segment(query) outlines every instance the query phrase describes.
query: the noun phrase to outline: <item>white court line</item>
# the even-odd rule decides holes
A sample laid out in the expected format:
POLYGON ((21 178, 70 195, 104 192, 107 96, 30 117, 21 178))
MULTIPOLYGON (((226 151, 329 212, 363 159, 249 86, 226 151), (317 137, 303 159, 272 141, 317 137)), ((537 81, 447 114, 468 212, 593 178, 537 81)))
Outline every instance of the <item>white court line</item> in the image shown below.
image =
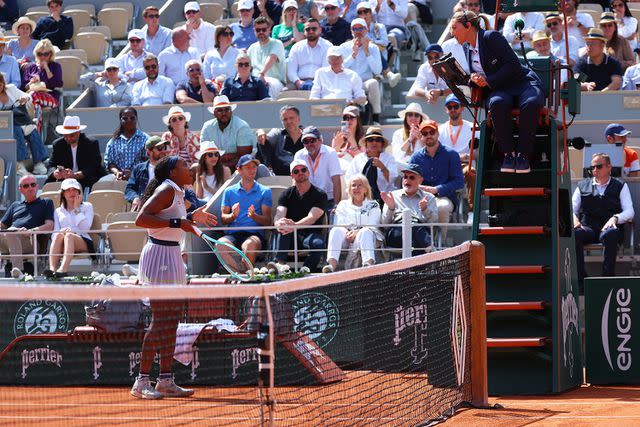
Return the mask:
MULTIPOLYGON (((0 407, 62 407, 71 406, 76 407, 86 405, 92 407, 110 407, 115 406, 140 407, 149 408, 148 402, 142 403, 129 402, 125 403, 95 403, 91 402, 73 403, 54 403, 44 402, 40 403, 26 402, 0 402, 0 407)), ((342 404, 330 403, 325 404, 319 403, 284 403, 276 402, 276 408, 281 407, 353 407, 358 406, 362 407, 405 406, 415 407, 416 403, 374 403, 370 404, 354 403, 346 403, 342 404)), ((161 407, 161 406, 170 407, 160 403, 175 403, 181 407, 205 407, 209 408, 216 407, 236 407, 243 408, 260 407, 258 403, 252 404, 196 403, 197 402, 190 403, 182 401, 161 400, 156 406, 161 407)))
MULTIPOLYGON (((260 418, 222 417, 179 417, 171 416, 170 418, 166 417, 134 417, 112 416, 99 417, 97 416, 7 416, 2 415, 0 419, 17 420, 29 420, 33 419, 44 420, 77 420, 75 419, 89 420, 130 421, 134 420, 139 421, 155 421, 160 420, 164 421, 175 420, 203 421, 210 420, 224 420, 247 421, 256 421, 260 418)), ((343 417, 332 417, 327 419, 333 421, 382 421, 413 420, 416 418, 409 418, 405 417, 399 418, 386 417, 382 418, 358 417, 359 418, 343 417)), ((301 417, 290 418, 286 417, 276 417, 275 420, 286 421, 311 421, 319 419, 314 417, 305 418, 301 417)))
POLYGON ((640 419, 640 415, 630 416, 625 416, 605 415, 599 416, 595 415, 591 416, 587 415, 577 415, 573 416, 565 415, 554 415, 550 414, 549 416, 533 416, 529 415, 515 416, 498 416, 485 419, 495 421, 514 419, 521 420, 554 420, 559 419, 578 420, 601 419, 640 419))

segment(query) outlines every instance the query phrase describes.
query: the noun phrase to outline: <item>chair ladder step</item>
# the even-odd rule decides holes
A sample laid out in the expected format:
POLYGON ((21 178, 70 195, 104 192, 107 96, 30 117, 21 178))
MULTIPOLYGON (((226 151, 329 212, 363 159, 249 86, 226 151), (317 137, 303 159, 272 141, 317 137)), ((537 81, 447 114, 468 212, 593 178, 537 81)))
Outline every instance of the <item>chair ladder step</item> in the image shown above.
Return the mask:
POLYGON ((504 266, 498 265, 500 266, 485 266, 485 274, 490 275, 497 275, 520 274, 543 274, 550 270, 548 266, 538 265, 516 265, 504 266))
POLYGON ((494 235, 543 235, 549 232, 549 227, 539 226, 513 226, 509 227, 488 227, 479 229, 479 234, 483 236, 494 235))
POLYGON ((548 304, 543 301, 523 301, 519 302, 486 302, 486 311, 517 311, 540 310, 544 310, 548 304))
POLYGON ((544 197, 550 195, 550 190, 546 188, 538 187, 524 187, 520 188, 488 188, 483 191, 483 195, 489 197, 544 197))
POLYGON ((487 348, 502 348, 525 347, 543 347, 548 343, 548 338, 542 337, 533 337, 529 338, 487 338, 487 348))

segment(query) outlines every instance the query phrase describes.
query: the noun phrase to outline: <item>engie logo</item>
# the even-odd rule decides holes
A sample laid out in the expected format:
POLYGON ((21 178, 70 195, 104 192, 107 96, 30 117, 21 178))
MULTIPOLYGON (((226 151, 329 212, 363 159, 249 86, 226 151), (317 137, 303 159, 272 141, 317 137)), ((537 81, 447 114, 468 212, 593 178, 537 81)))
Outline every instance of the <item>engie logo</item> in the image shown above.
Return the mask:
POLYGON ((69 317, 66 306, 58 301, 35 300, 25 302, 19 309, 14 319, 14 334, 16 338, 23 335, 64 332, 68 329, 69 321, 69 317))
POLYGON ((315 292, 307 292, 298 296, 291 301, 294 315, 294 327, 295 331, 300 332, 312 339, 322 348, 331 342, 336 335, 338 330, 340 320, 338 307, 329 297, 324 294, 315 292))
POLYGON ((611 299, 614 291, 613 289, 609 292, 603 309, 601 321, 601 334, 603 349, 608 363, 611 369, 614 370, 611 354, 609 334, 609 328, 610 324, 615 325, 615 343, 614 347, 616 352, 615 359, 616 368, 622 371, 626 371, 630 369, 632 364, 632 357, 630 344, 632 320, 631 315, 631 289, 627 288, 621 288, 616 290, 615 299, 616 307, 610 311, 611 299), (614 312, 615 321, 610 321, 610 312, 614 312))

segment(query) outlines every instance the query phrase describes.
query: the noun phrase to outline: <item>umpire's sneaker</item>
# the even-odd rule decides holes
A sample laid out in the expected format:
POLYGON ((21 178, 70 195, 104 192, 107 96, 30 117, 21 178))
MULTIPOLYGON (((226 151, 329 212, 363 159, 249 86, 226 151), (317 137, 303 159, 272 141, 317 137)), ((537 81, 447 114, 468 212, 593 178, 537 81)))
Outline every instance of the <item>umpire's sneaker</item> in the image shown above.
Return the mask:
POLYGON ((194 389, 189 389, 183 388, 175 384, 173 377, 168 379, 159 379, 157 383, 154 391, 160 394, 164 397, 186 397, 190 396, 194 394, 194 389))
POLYGON ((519 153, 515 160, 515 172, 519 174, 524 173, 528 173, 531 171, 530 167, 530 163, 526 154, 519 153))
POLYGON ((515 157, 510 153, 506 153, 504 157, 500 171, 504 173, 512 173, 516 172, 516 161, 515 157))
POLYGON ((142 378, 144 379, 137 378, 132 388, 130 393, 135 397, 143 399, 162 399, 163 395, 154 389, 153 385, 151 383, 149 378, 142 378))

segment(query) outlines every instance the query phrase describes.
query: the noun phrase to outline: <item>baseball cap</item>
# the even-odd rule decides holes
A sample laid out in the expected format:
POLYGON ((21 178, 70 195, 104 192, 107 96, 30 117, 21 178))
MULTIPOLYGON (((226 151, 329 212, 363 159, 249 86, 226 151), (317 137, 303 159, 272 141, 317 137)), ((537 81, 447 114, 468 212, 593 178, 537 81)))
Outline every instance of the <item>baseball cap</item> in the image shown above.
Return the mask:
POLYGON ((324 4, 325 8, 327 6, 340 7, 338 0, 327 0, 324 4))
POLYGON ((115 58, 114 58, 111 57, 106 59, 104 65, 104 69, 113 68, 120 68, 118 63, 115 58))
POLYGON ((605 137, 612 136, 610 137, 617 136, 625 136, 631 134, 631 131, 627 130, 623 125, 616 123, 612 123, 607 126, 605 130, 605 137))
POLYGON ((432 43, 425 49, 425 53, 434 52, 443 53, 443 50, 441 46, 440 45, 436 43, 432 43))
POLYGON ((188 12, 189 11, 200 11, 200 7, 199 3, 194 1, 189 1, 191 2, 187 2, 184 7, 184 13, 188 12))
POLYGON ((297 160, 293 160, 290 164, 290 173, 292 173, 296 166, 302 166, 306 167, 306 162, 300 159, 295 159, 297 160))
POLYGON ((357 117, 360 115, 360 111, 358 107, 354 105, 349 105, 343 109, 342 115, 349 115, 353 117, 357 117))
POLYGON ((353 19, 351 23, 351 28, 352 28, 357 25, 364 26, 362 27, 368 28, 368 26, 365 20, 361 18, 355 18, 357 19, 353 19))
POLYGON ((449 94, 446 98, 445 101, 445 106, 451 102, 454 102, 459 105, 461 104, 460 100, 453 94, 449 94))
POLYGON ((317 139, 321 139, 321 134, 319 130, 314 126, 308 126, 303 129, 302 134, 301 140, 303 140, 310 137, 317 139))
POLYGON ((297 0, 286 0, 282 5, 282 9, 285 10, 288 8, 292 7, 296 9, 298 9, 298 5, 296 1, 297 0))
POLYGON ((422 176, 422 171, 421 167, 417 164, 413 163, 409 163, 407 166, 401 169, 401 172, 404 172, 413 173, 417 175, 422 176))
POLYGON ((430 128, 437 130, 438 130, 438 124, 436 121, 432 120, 426 120, 421 123, 419 127, 419 130, 422 131, 423 129, 430 128))
POLYGON ((356 10, 366 9, 371 10, 372 10, 371 4, 370 3, 366 1, 361 1, 363 2, 358 3, 356 10))
POLYGON ((249 10, 253 8, 254 6, 254 4, 252 0, 240 0, 238 3, 238 10, 249 10))
POLYGON ((256 159, 253 155, 249 154, 244 154, 246 155, 241 156, 238 161, 236 167, 239 168, 249 163, 253 162, 257 165, 259 165, 260 161, 256 159))
POLYGON ((127 38, 128 40, 132 39, 136 39, 145 40, 145 35, 143 31, 137 29, 133 29, 129 31, 127 38))
POLYGON ((163 145, 167 143, 168 142, 164 140, 159 136, 152 136, 145 142, 145 147, 147 150, 151 150, 155 147, 159 145, 163 145))
POLYGON ((72 178, 68 178, 63 181, 62 182, 61 186, 61 190, 66 190, 72 188, 74 188, 80 191, 82 191, 82 187, 81 185, 76 179, 72 178))
POLYGON ((342 51, 340 47, 338 46, 330 46, 328 50, 327 51, 327 57, 335 56, 339 56, 342 57, 342 51))

